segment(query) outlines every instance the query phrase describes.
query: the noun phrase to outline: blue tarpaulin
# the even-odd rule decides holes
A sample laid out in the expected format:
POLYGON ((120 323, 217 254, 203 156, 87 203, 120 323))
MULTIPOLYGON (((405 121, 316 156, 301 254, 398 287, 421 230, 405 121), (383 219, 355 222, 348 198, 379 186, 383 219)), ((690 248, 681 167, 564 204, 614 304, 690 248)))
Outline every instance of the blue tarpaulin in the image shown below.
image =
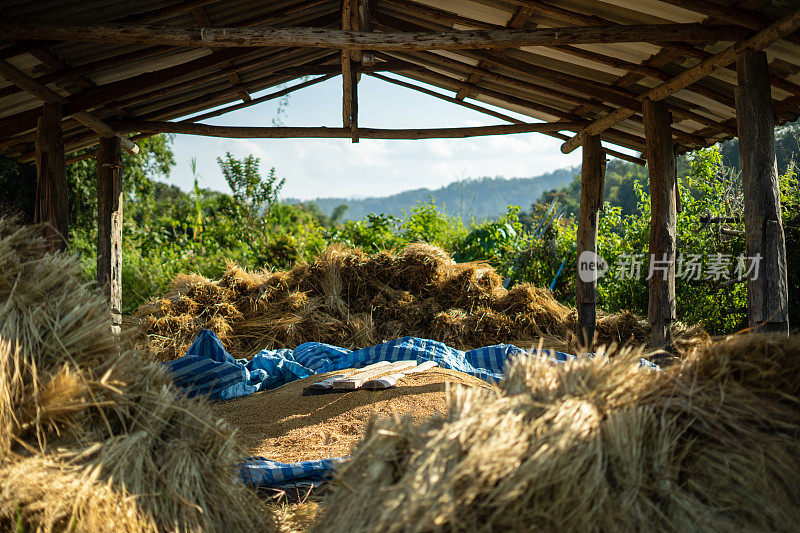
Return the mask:
MULTIPOLYGON (((318 342, 305 343, 294 349, 263 350, 250 359, 235 359, 224 348, 218 337, 210 330, 202 330, 184 357, 167 363, 176 385, 185 389, 190 396, 205 395, 213 399, 226 400, 277 387, 286 383, 313 375, 351 368, 358 368, 382 361, 414 360, 418 362, 435 361, 440 367, 461 371, 488 381, 503 380, 506 362, 524 351, 508 343, 466 351, 457 350, 437 341, 412 337, 405 337, 355 351, 318 342)), ((553 351, 556 357, 567 358, 572 356, 553 351)))
MULTIPOLYGON (((292 381, 314 375, 351 368, 359 368, 382 361, 414 360, 418 362, 435 361, 440 367, 460 371, 491 382, 502 380, 509 361, 526 351, 512 345, 502 344, 466 351, 457 350, 437 341, 412 337, 405 337, 359 350, 351 350, 317 342, 305 343, 294 349, 263 350, 250 359, 236 359, 225 350, 219 338, 209 330, 202 330, 184 357, 165 363, 173 374, 174 383, 185 390, 189 396, 204 395, 216 400, 226 400, 281 386, 292 381)), ((338 458, 287 464, 252 456, 239 465, 241 478, 246 483, 256 486, 273 487, 302 480, 315 482, 328 478, 337 463, 346 459, 338 458)), ((561 363, 578 358, 573 355, 550 350, 533 350, 539 355, 546 356, 551 361, 561 363)), ((652 363, 642 360, 642 366, 657 368, 652 363)))

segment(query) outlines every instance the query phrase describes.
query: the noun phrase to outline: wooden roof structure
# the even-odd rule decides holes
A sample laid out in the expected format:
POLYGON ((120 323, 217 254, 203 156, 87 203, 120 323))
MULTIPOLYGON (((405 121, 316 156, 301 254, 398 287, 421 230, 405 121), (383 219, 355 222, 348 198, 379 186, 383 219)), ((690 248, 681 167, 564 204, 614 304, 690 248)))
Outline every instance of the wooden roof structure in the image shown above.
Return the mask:
POLYGON ((736 136, 734 55, 719 57, 757 35, 768 34, 757 43, 768 55, 775 124, 800 117, 800 34, 793 30, 798 3, 757 0, 428 0, 139 0, 133 3, 116 0, 7 0, 0 2, 0 27, 6 41, 0 56, 0 112, 0 155, 28 162, 34 159, 34 134, 43 101, 63 104, 65 149, 68 153, 97 143, 97 134, 165 131, 233 136, 369 137, 414 138, 537 131, 566 140, 565 152, 577 148, 583 129, 619 146, 645 153, 642 99, 656 94, 666 102, 673 117, 672 134, 679 151, 691 150, 736 136), (468 132, 413 130, 411 134, 357 128, 357 75, 370 75, 420 91, 419 81, 453 93, 435 96, 484 111, 479 101, 530 117, 530 124, 490 110, 486 112, 513 124, 498 129, 468 132), (343 73, 343 128, 289 128, 234 131, 193 126, 202 120, 291 92, 343 73), (252 93, 289 83, 289 87, 253 100, 252 93))
POLYGON ((750 265, 765 263, 740 281, 748 283, 748 319, 753 330, 789 334, 787 266, 774 143, 774 126, 800 117, 800 2, 796 0, 339 0, 81 0, 0 0, 0 78, 0 155, 37 164, 35 221, 47 222, 45 233, 54 249, 66 249, 69 232, 66 162, 95 155, 89 151, 69 159, 64 155, 98 144, 98 286, 109 298, 113 328, 121 325, 123 200, 120 150, 137 151, 136 139, 158 133, 257 138, 318 137, 416 139, 538 132, 562 139, 565 154, 582 147, 581 195, 577 232, 576 298, 578 339, 589 349, 595 329, 598 279, 597 234, 607 154, 648 165, 651 206, 648 315, 652 347, 669 347, 675 314, 676 213, 680 204, 675 155, 738 136, 742 168, 746 244, 750 265), (368 75, 491 115, 507 124, 468 128, 378 129, 359 126, 358 80, 368 75), (342 127, 238 127, 203 124, 203 120, 287 94, 340 75, 342 84, 342 127), (602 145, 603 141, 641 153, 635 157, 602 145), (531 117, 522 121, 481 103, 531 117), (251 94, 272 88, 277 90, 254 98, 251 94))

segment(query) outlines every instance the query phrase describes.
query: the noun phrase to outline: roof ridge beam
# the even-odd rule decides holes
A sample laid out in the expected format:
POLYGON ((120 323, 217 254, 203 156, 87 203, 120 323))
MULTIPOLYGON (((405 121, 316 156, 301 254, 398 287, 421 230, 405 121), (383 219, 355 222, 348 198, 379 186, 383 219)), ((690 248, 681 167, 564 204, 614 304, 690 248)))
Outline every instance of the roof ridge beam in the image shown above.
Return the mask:
POLYGON ((38 39, 46 38, 63 41, 161 44, 175 46, 230 48, 276 46, 335 48, 355 50, 427 50, 501 48, 513 48, 548 45, 656 41, 704 42, 747 38, 751 31, 737 26, 711 26, 703 24, 608 25, 555 28, 480 30, 455 30, 442 32, 377 33, 304 27, 260 28, 224 27, 215 28, 114 24, 87 24, 45 23, 25 21, 0 21, 0 32, 6 40, 38 39))

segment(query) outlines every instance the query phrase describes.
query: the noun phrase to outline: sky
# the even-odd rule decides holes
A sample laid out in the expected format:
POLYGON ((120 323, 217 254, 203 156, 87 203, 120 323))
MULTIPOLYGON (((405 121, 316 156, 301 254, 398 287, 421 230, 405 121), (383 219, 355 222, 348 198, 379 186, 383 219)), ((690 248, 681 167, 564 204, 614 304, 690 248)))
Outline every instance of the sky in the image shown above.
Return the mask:
MULTIPOLYGON (((307 200, 316 198, 386 196, 406 190, 425 187, 435 189, 460 180, 483 177, 533 177, 559 168, 580 164, 581 150, 565 155, 558 150, 562 141, 541 134, 529 133, 462 139, 392 140, 361 139, 358 144, 346 139, 232 139, 177 135, 173 147, 177 163, 167 181, 189 191, 194 183, 189 160, 196 158, 200 187, 229 192, 215 159, 229 152, 239 159, 251 154, 261 159, 261 170, 266 171, 274 167, 278 176, 287 179, 280 197, 307 200)), ((464 127, 507 123, 493 117, 364 75, 359 85, 359 125, 363 127, 394 128, 464 127)), ((341 79, 335 77, 327 81, 292 93, 280 117, 285 126, 318 126, 341 127, 341 79)), ((273 100, 204 121, 216 125, 271 126, 278 111, 278 100, 273 100)), ((530 117, 506 113, 531 122, 530 117)), ((256 97, 271 92, 275 88, 252 95, 256 97)))

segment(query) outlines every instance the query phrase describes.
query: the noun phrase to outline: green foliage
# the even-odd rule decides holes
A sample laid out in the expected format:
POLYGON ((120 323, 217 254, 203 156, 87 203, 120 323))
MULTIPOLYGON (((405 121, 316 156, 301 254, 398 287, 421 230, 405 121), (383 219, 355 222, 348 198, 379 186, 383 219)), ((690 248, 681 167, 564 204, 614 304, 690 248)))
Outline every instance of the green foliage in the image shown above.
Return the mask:
POLYGON ((514 267, 514 259, 521 252, 527 241, 523 233, 523 226, 519 220, 518 214, 520 208, 516 206, 509 206, 505 215, 496 219, 487 221, 478 225, 468 233, 464 239, 455 245, 454 260, 458 262, 477 261, 485 261, 495 266, 506 278, 512 274, 514 267))
MULTIPOLYGON (((560 302, 575 305, 576 219, 581 179, 576 178, 564 188, 546 193, 525 212, 511 205, 502 216, 464 224, 458 216, 452 216, 432 197, 397 215, 369 213, 361 219, 342 222, 348 206, 340 203, 328 217, 316 202, 281 204, 276 199, 285 181, 277 178, 275 168, 262 175, 257 157, 235 158, 229 153, 217 160, 233 194, 203 189, 193 163, 194 187, 189 194, 161 181, 175 164, 168 136, 156 136, 140 143, 140 155, 124 157, 123 310, 130 313, 144 300, 161 291, 180 273, 195 272, 212 278, 221 275, 228 260, 249 268, 287 269, 300 262, 313 260, 331 243, 338 243, 372 252, 398 248, 413 242, 425 242, 445 248, 457 262, 487 261, 511 284, 525 282, 549 288, 560 302)), ((701 276, 696 279, 681 279, 682 270, 690 266, 686 259, 696 259, 704 274, 722 258, 729 262, 727 276, 735 279, 736 258, 744 253, 743 224, 732 220, 743 212, 739 172, 727 166, 724 145, 684 155, 679 162, 680 211, 677 218, 678 278, 676 286, 678 318, 689 323, 701 323, 713 333, 731 333, 746 326, 746 283, 720 276, 701 276), (722 223, 703 222, 710 217, 728 219, 722 223)), ((611 268, 598 284, 599 305, 608 311, 630 310, 640 315, 647 315, 650 211, 647 169, 612 160, 606 171, 604 206, 599 219, 598 251, 611 268), (638 265, 640 276, 627 276, 638 265)), ((81 255, 87 280, 94 279, 96 266, 96 167, 92 159, 68 167, 72 251, 81 255)), ((789 255, 788 274, 791 295, 800 294, 800 264, 791 253, 800 247, 800 185, 792 164, 780 180, 784 224, 789 255)), ((6 202, 24 211, 29 201, 30 169, 0 161, 0 185, 5 187, 6 202)), ((800 324, 798 307, 791 305, 791 324, 800 324)), ((796 125, 783 132, 785 140, 795 133, 796 125)))

